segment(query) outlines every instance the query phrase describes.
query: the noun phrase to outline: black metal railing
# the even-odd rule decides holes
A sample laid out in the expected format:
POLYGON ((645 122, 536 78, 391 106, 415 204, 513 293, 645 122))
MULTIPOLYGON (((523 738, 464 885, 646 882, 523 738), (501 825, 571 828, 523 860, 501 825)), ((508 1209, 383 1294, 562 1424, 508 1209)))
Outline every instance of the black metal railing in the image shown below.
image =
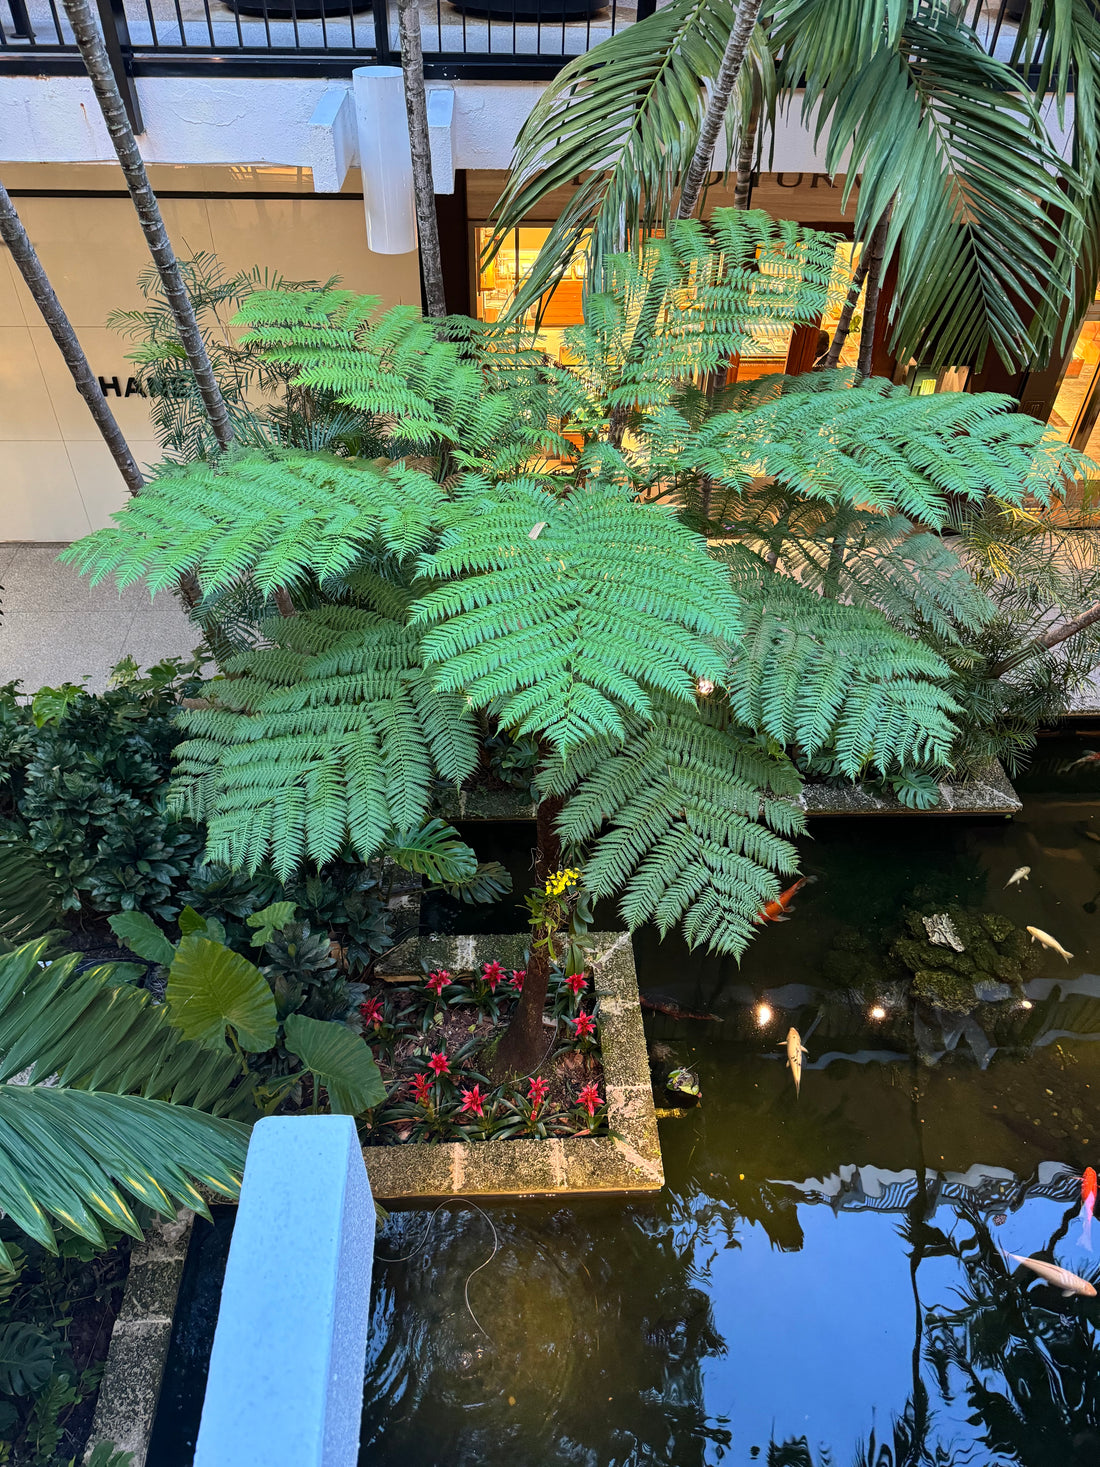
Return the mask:
MULTIPOLYGON (((105 36, 119 77, 217 72, 223 75, 346 75, 357 65, 398 60, 396 3, 392 0, 97 0, 105 36)), ((657 0, 530 0, 420 0, 426 72, 431 78, 550 78, 571 58, 654 11, 657 0)), ((59 0, 0 0, 0 74, 79 74, 82 65, 59 0)), ((966 0, 966 16, 992 54, 1009 58, 1027 0, 966 0)))

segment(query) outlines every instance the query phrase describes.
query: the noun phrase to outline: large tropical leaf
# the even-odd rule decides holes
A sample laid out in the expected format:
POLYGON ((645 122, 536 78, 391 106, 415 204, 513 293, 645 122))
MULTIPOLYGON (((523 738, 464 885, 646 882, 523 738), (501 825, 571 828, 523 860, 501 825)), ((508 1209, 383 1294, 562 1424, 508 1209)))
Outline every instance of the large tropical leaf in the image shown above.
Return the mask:
POLYGON ((404 869, 415 874, 426 876, 435 883, 458 883, 469 881, 475 874, 478 866, 476 855, 451 826, 441 819, 434 818, 418 829, 395 835, 385 846, 383 853, 404 869))
POLYGON ((241 1083, 240 1069, 227 1050, 217 1055, 187 1040, 170 1024, 167 1006, 154 1004, 148 993, 128 985, 113 985, 111 965, 77 973, 79 956, 71 953, 47 965, 48 940, 39 940, 0 958, 0 1081, 8 1080, 30 1066, 32 1082, 55 1076, 61 1086, 155 1098, 250 1121, 257 1116, 249 1085, 241 1083))
POLYGON ((165 934, 147 914, 135 911, 113 914, 107 920, 116 937, 133 952, 148 961, 166 966, 172 963, 175 949, 165 934))
POLYGON ((195 931, 182 938, 170 967, 166 994, 171 1021, 187 1038, 213 1050, 224 1050, 226 1026, 232 1029, 240 1046, 246 1051, 263 1052, 274 1046, 277 1033, 276 1005, 270 985, 256 966, 243 956, 195 931))
MULTIPOLYGON (((239 1193, 249 1130, 241 1124, 180 1106, 138 1097, 67 1089, 61 1086, 0 1084, 0 1205, 16 1225, 48 1249, 56 1249, 53 1225, 58 1222, 100 1247, 105 1245, 102 1222, 140 1239, 141 1232, 127 1197, 170 1217, 182 1205, 209 1216, 199 1185, 232 1198, 239 1193)), ((0 1243, 0 1266, 11 1266, 8 1254, 0 1243)))
MULTIPOLYGON (((1067 232, 1055 214, 1075 211, 1057 177, 1066 169, 1047 136, 1034 98, 1011 66, 989 57, 976 33, 939 0, 919 0, 899 31, 896 44, 874 43, 875 32, 837 26, 834 5, 815 0, 786 4, 776 40, 784 47, 781 79, 790 91, 802 85, 802 113, 826 139, 826 167, 847 172, 848 192, 860 178, 855 229, 863 239, 888 212, 887 258, 898 248, 898 277, 894 296, 893 347, 902 357, 916 356, 936 366, 982 362, 990 344, 1010 367, 1034 358, 1036 343, 1029 329, 1034 314, 1038 344, 1049 346, 1066 299, 1065 283, 1050 266, 1067 232)), ((849 12, 858 0, 844 0, 849 12)))
POLYGON ((14 1321, 0 1327, 0 1392, 10 1396, 32 1394, 40 1390, 52 1374, 55 1356, 53 1344, 37 1328, 26 1322, 14 1321))
POLYGON ((332 1113, 356 1115, 381 1103, 386 1094, 379 1070, 364 1039, 342 1024, 323 1021, 292 1013, 286 1020, 285 1031, 287 1047, 300 1058, 327 1092, 332 1113))
MULTIPOLYGON (((626 28, 569 63, 543 93, 518 138, 508 183, 498 206, 494 234, 487 253, 490 258, 536 202, 552 190, 582 177, 579 188, 553 225, 529 279, 512 309, 520 315, 559 279, 587 234, 590 284, 600 289, 599 263, 612 254, 635 247, 644 231, 667 221, 674 196, 693 156, 706 104, 706 80, 717 75, 737 7, 733 0, 672 0, 649 17, 626 28)), ((731 117, 744 114, 755 84, 770 105, 775 91, 771 54, 759 27, 731 109, 731 117)))

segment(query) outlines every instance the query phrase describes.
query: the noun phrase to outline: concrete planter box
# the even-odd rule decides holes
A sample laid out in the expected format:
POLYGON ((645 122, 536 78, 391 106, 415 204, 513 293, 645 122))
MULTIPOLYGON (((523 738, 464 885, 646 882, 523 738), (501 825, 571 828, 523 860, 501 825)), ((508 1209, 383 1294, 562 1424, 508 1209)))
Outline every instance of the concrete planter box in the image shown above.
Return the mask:
MULTIPOLYGON (((662 1187, 664 1179, 632 947, 628 933, 594 933, 592 976, 600 1025, 602 1058, 612 1137, 495 1141, 363 1148, 373 1195, 384 1204, 445 1199, 449 1197, 508 1198, 650 1192, 662 1187)), ((388 954, 378 974, 392 981, 422 978, 421 961, 456 972, 475 970, 488 960, 498 959, 507 967, 522 966, 526 937, 520 933, 476 937, 431 937, 412 940, 388 954)))

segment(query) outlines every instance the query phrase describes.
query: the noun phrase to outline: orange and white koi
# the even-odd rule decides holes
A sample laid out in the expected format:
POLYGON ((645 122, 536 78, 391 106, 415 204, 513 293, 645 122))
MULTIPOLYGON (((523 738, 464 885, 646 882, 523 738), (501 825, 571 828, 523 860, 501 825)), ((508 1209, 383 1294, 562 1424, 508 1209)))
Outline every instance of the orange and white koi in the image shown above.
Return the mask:
POLYGON ((1082 1202, 1081 1217, 1082 1223, 1081 1246, 1092 1252, 1091 1233, 1098 1188, 1097 1172, 1091 1167, 1087 1167, 1083 1175, 1081 1188, 1082 1202))
POLYGON ((1086 1280, 1057 1265, 1033 1258, 1010 1254, 1009 1257, 1036 1273, 1042 1279, 1059 1289, 1064 1297, 1079 1295, 1085 1297, 1095 1297, 1097 1292, 1094 1286, 1086 1280))
POLYGON ((803 887, 814 882, 817 877, 807 876, 799 879, 776 898, 768 902, 757 914, 753 921, 757 924, 768 922, 778 922, 788 920, 786 914, 794 898, 803 887))

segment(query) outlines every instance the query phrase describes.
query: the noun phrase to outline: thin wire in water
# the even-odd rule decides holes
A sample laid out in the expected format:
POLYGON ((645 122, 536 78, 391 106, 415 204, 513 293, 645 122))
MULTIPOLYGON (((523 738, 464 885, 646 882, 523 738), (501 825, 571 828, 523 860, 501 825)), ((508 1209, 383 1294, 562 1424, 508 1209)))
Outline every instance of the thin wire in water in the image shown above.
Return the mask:
MULTIPOLYGON (((499 1250, 499 1236, 494 1223, 487 1213, 477 1205, 467 1201, 462 1205, 479 1213, 489 1225, 493 1236, 493 1247, 490 1255, 467 1276, 464 1286, 464 1297, 467 1310, 476 1327, 492 1344, 496 1343, 481 1325, 470 1304, 468 1293, 469 1284, 474 1276, 492 1262, 499 1250)), ((419 1243, 407 1254, 391 1258, 375 1255, 381 1263, 398 1263, 408 1261, 426 1245, 437 1215, 448 1203, 440 1203, 433 1210, 430 1216, 423 1236, 419 1243)))

